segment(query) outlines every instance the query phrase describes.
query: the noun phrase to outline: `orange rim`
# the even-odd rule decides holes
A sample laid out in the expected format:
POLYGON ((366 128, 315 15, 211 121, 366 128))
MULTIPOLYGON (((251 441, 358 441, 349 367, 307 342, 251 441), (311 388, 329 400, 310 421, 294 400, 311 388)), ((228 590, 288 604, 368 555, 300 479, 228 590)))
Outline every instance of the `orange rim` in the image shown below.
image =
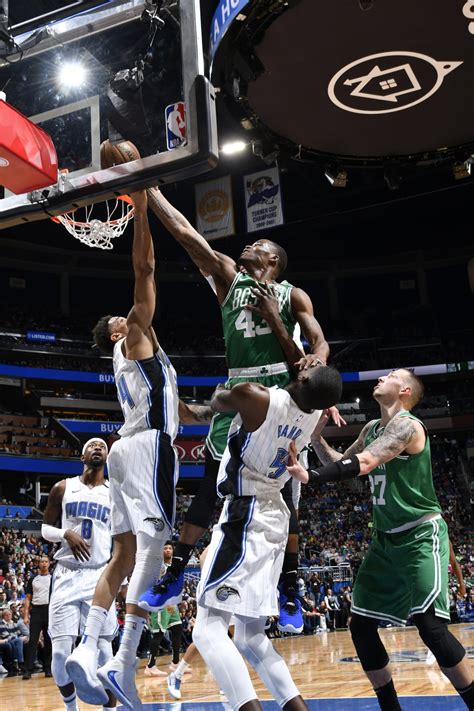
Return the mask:
MULTIPOLYGON (((112 225, 118 224, 122 222, 131 218, 133 214, 134 210, 133 200, 131 199, 129 195, 122 195, 115 198, 118 200, 120 200, 132 206, 132 209, 127 212, 124 216, 112 220, 106 221, 107 224, 112 225)), ((63 213, 59 216, 55 216, 50 218, 54 223, 61 224, 59 217, 62 216, 71 223, 73 223, 79 226, 87 226, 91 223, 82 221, 75 220, 69 215, 76 212, 80 208, 78 207, 63 213)))

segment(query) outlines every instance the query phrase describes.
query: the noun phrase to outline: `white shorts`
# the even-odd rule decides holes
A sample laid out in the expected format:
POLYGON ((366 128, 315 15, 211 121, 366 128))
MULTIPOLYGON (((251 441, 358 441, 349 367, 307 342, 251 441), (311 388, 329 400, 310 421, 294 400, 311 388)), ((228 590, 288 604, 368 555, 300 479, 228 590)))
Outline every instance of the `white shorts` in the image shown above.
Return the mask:
POLYGON ((130 531, 136 535, 140 530, 154 537, 170 537, 175 515, 175 490, 178 473, 177 457, 169 436, 156 430, 147 430, 123 438, 114 443, 107 459, 110 483, 111 515, 111 531, 113 536, 130 531))
POLYGON ((278 614, 277 586, 282 569, 288 534, 289 520, 289 511, 279 492, 271 492, 267 499, 254 497, 230 497, 226 500, 219 521, 214 528, 197 593, 198 603, 207 607, 229 611, 237 615, 255 618, 278 614))
MULTIPOLYGON (((89 610, 91 605, 97 582, 105 567, 72 569, 64 566, 59 561, 54 571, 52 583, 52 589, 49 607, 49 634, 52 639, 61 636, 68 636, 75 637, 82 635, 89 610)), ((113 639, 118 629, 115 607, 114 602, 110 609, 100 636, 109 640, 113 639)))

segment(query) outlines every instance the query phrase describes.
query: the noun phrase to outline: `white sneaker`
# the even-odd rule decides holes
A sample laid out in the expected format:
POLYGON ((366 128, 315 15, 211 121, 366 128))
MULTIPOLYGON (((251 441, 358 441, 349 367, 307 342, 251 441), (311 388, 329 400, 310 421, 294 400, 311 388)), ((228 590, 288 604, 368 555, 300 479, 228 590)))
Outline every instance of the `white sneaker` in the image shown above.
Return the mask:
POLYGON ((99 705, 103 706, 108 704, 108 696, 100 681, 97 676, 98 658, 98 649, 89 647, 89 645, 79 644, 68 657, 65 663, 66 671, 74 685, 79 698, 86 703, 93 705, 99 705))
POLYGON ((8 674, 8 670, 1 664, 0 665, 0 675, 7 674, 8 674))
POLYGON ((167 683, 167 687, 169 692, 173 699, 177 700, 181 700, 181 692, 180 688, 181 684, 181 679, 178 679, 173 672, 168 675, 167 683))
POLYGON ((125 665, 114 658, 98 669, 97 676, 105 688, 109 689, 126 708, 135 711, 142 711, 143 707, 137 691, 135 682, 137 662, 133 665, 125 665))

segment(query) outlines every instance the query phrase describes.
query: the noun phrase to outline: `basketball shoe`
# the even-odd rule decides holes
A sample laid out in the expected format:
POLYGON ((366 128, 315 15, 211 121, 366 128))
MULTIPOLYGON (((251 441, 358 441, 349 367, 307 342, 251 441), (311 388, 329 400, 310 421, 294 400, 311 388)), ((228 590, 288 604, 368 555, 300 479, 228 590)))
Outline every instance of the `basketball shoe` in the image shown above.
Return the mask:
POLYGON ((300 634, 303 630, 303 618, 301 601, 296 594, 287 595, 284 591, 282 587, 279 587, 279 615, 278 628, 281 632, 285 632, 295 634, 300 634))
POLYGON ((77 696, 86 703, 93 705, 99 705, 103 706, 108 704, 108 696, 102 685, 97 675, 98 659, 98 649, 94 649, 83 644, 79 644, 68 657, 65 663, 65 668, 76 689, 77 696))
POLYGON ((150 588, 142 595, 139 602, 139 606, 143 609, 154 612, 171 605, 177 605, 182 599, 182 594, 184 583, 184 572, 177 577, 168 571, 150 588))
POLYGON ((142 711, 143 707, 136 688, 135 679, 138 660, 132 665, 125 665, 113 658, 97 670, 97 676, 105 688, 109 689, 126 708, 135 711, 142 711))
POLYGON ((167 685, 168 691, 172 698, 176 700, 181 700, 181 692, 180 688, 181 684, 181 680, 176 676, 174 672, 171 672, 168 676, 167 681, 167 685))

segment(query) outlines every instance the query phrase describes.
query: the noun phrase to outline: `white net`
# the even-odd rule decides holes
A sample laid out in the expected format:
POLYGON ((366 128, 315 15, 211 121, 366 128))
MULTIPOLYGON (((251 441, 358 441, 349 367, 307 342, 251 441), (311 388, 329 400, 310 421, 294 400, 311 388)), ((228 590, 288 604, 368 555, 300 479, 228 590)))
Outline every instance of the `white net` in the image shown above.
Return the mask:
POLYGON ((133 203, 126 195, 116 199, 115 205, 111 206, 106 200, 107 219, 103 220, 92 218, 93 204, 82 209, 86 213, 83 220, 77 219, 78 211, 71 212, 56 216, 53 220, 63 225, 69 233, 81 242, 89 247, 107 250, 113 249, 113 240, 122 235, 134 213, 133 203))

